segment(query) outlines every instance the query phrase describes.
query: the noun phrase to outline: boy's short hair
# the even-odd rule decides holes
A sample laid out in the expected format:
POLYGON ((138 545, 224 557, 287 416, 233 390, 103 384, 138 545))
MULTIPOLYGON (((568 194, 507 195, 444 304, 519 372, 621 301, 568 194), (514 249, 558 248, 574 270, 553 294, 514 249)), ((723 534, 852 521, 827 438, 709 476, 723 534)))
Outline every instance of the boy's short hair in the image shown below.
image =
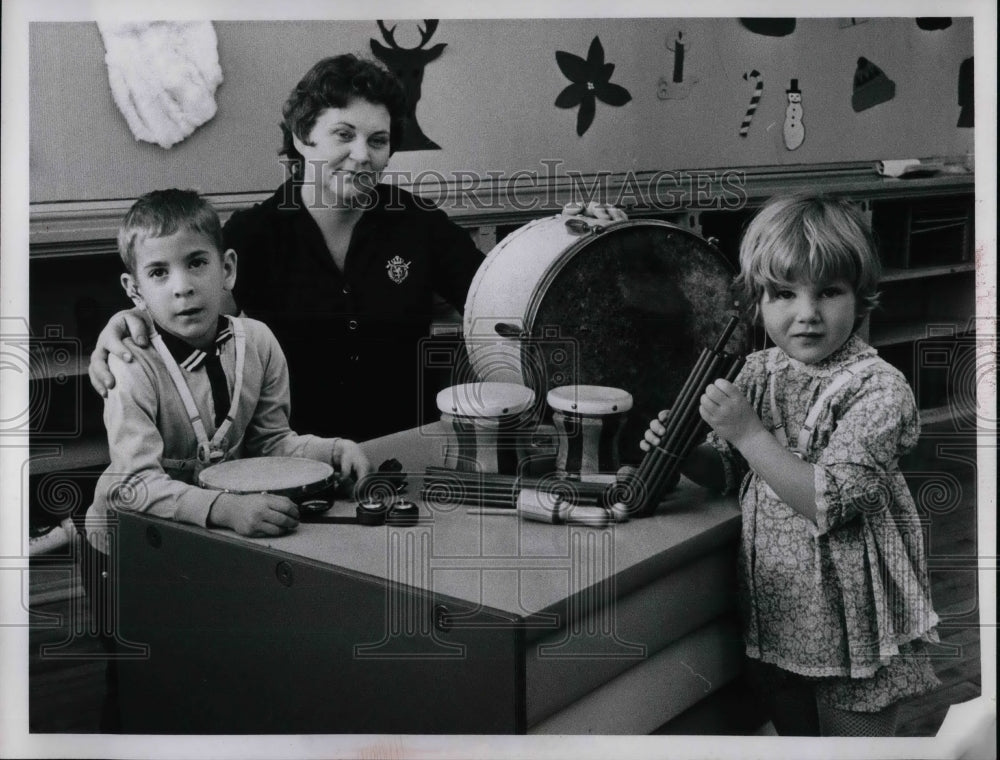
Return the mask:
POLYGON ((757 317, 764 293, 774 295, 780 285, 800 279, 815 282, 843 279, 851 284, 856 297, 859 317, 854 329, 878 303, 877 287, 881 276, 881 266, 876 242, 869 223, 859 208, 848 200, 835 197, 799 194, 774 198, 763 206, 747 227, 740 245, 740 273, 736 280, 736 289, 747 310, 757 317))
POLYGON ((307 143, 318 116, 327 108, 344 108, 351 100, 360 99, 386 107, 390 116, 390 152, 395 152, 401 143, 406 115, 406 94, 401 82, 394 74, 377 62, 350 54, 344 54, 319 60, 303 77, 289 95, 282 109, 283 120, 281 124, 283 141, 279 154, 292 159, 294 167, 300 167, 303 159, 293 142, 293 135, 307 143))
POLYGON ((153 191, 143 195, 133 204, 122 221, 118 235, 118 251, 127 270, 134 274, 136 245, 146 238, 171 235, 182 229, 190 230, 204 235, 212 241, 220 254, 225 251, 220 220, 214 208, 194 190, 166 189, 153 191))

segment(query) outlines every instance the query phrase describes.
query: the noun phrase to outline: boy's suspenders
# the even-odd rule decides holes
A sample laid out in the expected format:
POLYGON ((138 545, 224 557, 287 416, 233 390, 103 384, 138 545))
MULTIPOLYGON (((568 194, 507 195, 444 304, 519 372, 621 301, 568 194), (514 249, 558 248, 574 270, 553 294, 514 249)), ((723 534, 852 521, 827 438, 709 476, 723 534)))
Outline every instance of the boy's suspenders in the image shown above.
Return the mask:
POLYGON ((234 388, 229 412, 210 441, 193 397, 182 372, 158 333, 153 334, 152 343, 166 366, 176 388, 181 397, 198 442, 198 460, 204 466, 213 464, 223 459, 225 451, 220 447, 231 426, 239 405, 243 379, 246 341, 244 327, 240 319, 236 317, 228 317, 235 340, 236 363, 234 388))
MULTIPOLYGON (((795 453, 801 456, 805 454, 812 437, 818 418, 833 395, 864 369, 878 361, 880 357, 873 356, 862 359, 843 369, 832 381, 816 400, 808 412, 802 427, 799 432, 797 446, 790 449, 795 453)), ((772 417, 774 421, 773 433, 780 443, 788 449, 788 443, 783 421, 776 402, 775 375, 771 374, 769 388, 772 417)))

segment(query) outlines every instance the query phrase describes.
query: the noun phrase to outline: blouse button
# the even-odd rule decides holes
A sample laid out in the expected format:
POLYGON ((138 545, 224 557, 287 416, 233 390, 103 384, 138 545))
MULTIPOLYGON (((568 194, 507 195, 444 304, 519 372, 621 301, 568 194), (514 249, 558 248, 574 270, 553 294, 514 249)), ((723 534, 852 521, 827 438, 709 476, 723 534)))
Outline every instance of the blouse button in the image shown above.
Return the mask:
POLYGON ((353 331, 358 329, 358 324, 357 320, 352 319, 348 321, 348 325, 349 329, 353 331))

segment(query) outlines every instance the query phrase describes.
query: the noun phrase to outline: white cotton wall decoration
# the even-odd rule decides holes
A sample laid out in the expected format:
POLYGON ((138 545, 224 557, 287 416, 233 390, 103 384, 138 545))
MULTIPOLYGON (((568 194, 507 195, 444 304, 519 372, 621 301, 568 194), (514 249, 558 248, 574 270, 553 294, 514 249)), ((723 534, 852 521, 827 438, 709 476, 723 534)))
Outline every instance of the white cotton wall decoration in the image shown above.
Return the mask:
POLYGON ((125 118, 135 138, 167 148, 183 140, 215 115, 217 108, 214 95, 223 78, 218 58, 216 33, 210 21, 156 21, 152 22, 97 22, 104 42, 110 87, 115 103, 125 118))

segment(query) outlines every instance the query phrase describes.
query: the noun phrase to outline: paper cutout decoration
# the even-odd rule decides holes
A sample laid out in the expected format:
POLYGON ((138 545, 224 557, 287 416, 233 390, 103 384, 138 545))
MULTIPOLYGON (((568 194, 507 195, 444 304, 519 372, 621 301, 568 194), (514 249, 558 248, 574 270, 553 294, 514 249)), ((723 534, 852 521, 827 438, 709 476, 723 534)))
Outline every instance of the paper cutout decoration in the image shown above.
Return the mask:
POLYGON ((786 91, 787 102, 785 120, 783 127, 783 134, 785 145, 788 150, 795 150, 804 142, 805 130, 803 120, 802 96, 798 86, 798 79, 791 79, 790 86, 786 91))
POLYGON ((381 20, 376 21, 383 38, 389 46, 384 46, 374 39, 370 39, 370 45, 373 55, 390 69, 401 81, 405 91, 406 107, 402 139, 399 145, 398 151, 440 150, 440 146, 424 134, 416 118, 416 109, 422 93, 422 85, 425 67, 440 56, 447 44, 441 43, 424 50, 424 46, 434 34, 439 22, 434 19, 424 19, 424 27, 418 27, 421 39, 419 44, 413 48, 401 48, 394 39, 395 25, 388 29, 381 20))
POLYGON ((747 137, 750 125, 762 95, 763 85, 763 81, 759 72, 755 69, 743 74, 743 79, 747 81, 754 81, 754 87, 750 102, 740 127, 739 132, 740 137, 745 138, 747 137))
POLYGON ((596 35, 591 43, 586 60, 565 51, 556 51, 555 55, 558 66, 562 72, 572 83, 561 91, 554 104, 560 108, 572 108, 579 105, 576 129, 578 136, 582 136, 592 124, 596 109, 596 98, 611 106, 621 106, 631 100, 631 94, 624 88, 609 81, 616 65, 604 62, 604 48, 596 35))
POLYGON ((659 99, 685 99, 690 93, 692 88, 699 80, 693 77, 684 79, 685 53, 691 49, 690 37, 680 29, 673 29, 667 34, 666 47, 674 54, 672 75, 668 77, 661 77, 658 83, 657 95, 659 99))
POLYGON ((761 17, 759 18, 741 18, 740 22, 744 27, 750 31, 760 35, 776 37, 786 36, 792 33, 796 26, 796 20, 793 18, 769 18, 761 17))
POLYGON ((964 128, 970 128, 974 126, 974 58, 970 57, 962 61, 959 71, 958 92, 958 102, 961 109, 957 126, 964 128))
POLYGON ((839 20, 838 25, 841 29, 849 28, 869 21, 869 18, 863 17, 852 17, 850 18, 843 18, 839 20))
POLYGON ((930 31, 946 29, 951 26, 953 20, 949 17, 917 17, 916 22, 920 29, 930 31))
POLYGON ((218 58, 216 33, 210 21, 156 21, 152 22, 97 22, 105 46, 109 83, 114 101, 136 139, 156 144, 166 149, 183 140, 215 115, 217 108, 214 95, 223 78, 218 58))
POLYGON ((858 60, 853 82, 852 107, 856 113, 892 99, 895 93, 895 83, 889 79, 879 67, 862 56, 858 60))

